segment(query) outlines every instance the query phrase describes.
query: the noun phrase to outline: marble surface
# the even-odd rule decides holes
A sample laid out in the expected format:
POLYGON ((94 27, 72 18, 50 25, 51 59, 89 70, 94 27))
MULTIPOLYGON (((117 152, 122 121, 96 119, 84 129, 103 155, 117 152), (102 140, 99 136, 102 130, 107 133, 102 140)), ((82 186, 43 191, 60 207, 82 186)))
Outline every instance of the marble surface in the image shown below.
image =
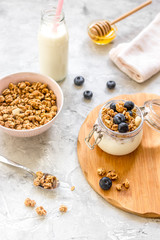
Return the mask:
MULTIPOLYGON (((154 0, 153 4, 118 24, 118 35, 114 42, 107 46, 96 46, 89 39, 86 31, 88 23, 96 19, 106 18, 111 20, 143 2, 142 0, 129 1, 125 0, 114 0, 110 1, 100 0, 83 0, 79 1, 69 0, 65 2, 64 9, 70 37, 69 69, 67 78, 61 85, 65 99, 63 110, 59 117, 50 130, 39 136, 27 139, 20 139, 12 137, 0 132, 0 154, 20 163, 30 168, 34 171, 41 170, 55 174, 61 181, 61 187, 51 192, 37 189, 33 186, 31 177, 24 172, 0 163, 0 239, 11 240, 45 239, 68 240, 72 239, 83 240, 105 239, 110 240, 126 240, 130 239, 141 240, 152 240, 160 238, 160 220, 143 218, 124 212, 112 206, 95 193, 85 180, 78 162, 76 150, 77 138, 80 127, 89 112, 96 106, 114 96, 124 93, 151 92, 159 95, 160 83, 160 74, 156 75, 149 80, 142 84, 134 82, 116 68, 108 57, 108 51, 119 43, 132 40, 154 17, 158 13, 160 4, 158 0, 154 0), (45 218, 38 217, 35 211, 24 206, 26 196, 36 200, 37 204, 45 207, 48 213, 45 218), (76 75, 83 75, 86 80, 84 86, 80 88, 74 87, 73 80, 76 75), (92 101, 84 101, 82 92, 87 89, 92 90, 94 95, 92 101), (106 80, 115 80, 118 87, 113 91, 106 90, 106 80), (60 204, 66 204, 69 211, 65 214, 61 214, 58 210, 60 204), (76 187, 75 191, 69 190, 72 185, 76 187)), ((15 0, 0 0, 0 76, 2 77, 8 74, 21 71, 28 71, 39 72, 37 40, 37 32, 40 20, 40 10, 50 3, 56 4, 56 1, 40 0, 33 1, 15 0)))

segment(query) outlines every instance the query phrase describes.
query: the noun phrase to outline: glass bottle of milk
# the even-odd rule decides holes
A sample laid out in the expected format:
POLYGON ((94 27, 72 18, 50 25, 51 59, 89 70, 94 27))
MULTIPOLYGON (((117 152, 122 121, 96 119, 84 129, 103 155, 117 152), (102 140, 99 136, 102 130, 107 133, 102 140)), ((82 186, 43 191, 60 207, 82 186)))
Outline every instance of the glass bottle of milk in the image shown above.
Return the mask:
POLYGON ((56 8, 52 7, 52 8, 42 11, 41 18, 41 24, 40 29, 38 34, 39 50, 40 72, 43 74, 47 75, 57 81, 59 81, 64 80, 67 74, 68 56, 68 32, 66 27, 64 14, 62 13, 58 16, 56 16, 56 8))

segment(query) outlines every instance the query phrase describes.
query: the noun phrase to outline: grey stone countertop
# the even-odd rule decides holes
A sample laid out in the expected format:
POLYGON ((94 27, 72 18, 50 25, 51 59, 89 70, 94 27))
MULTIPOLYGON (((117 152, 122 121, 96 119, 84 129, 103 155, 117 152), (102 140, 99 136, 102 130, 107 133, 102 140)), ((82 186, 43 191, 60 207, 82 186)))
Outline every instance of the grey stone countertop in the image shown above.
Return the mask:
MULTIPOLYGON (((104 18, 111 20, 139 5, 144 0, 114 0, 110 1, 100 0, 65 0, 64 9, 70 37, 69 66, 67 79, 60 84, 63 91, 65 100, 62 112, 50 130, 41 135, 31 138, 15 138, 0 132, 0 154, 20 163, 30 168, 34 171, 41 170, 52 173, 59 177, 61 184, 60 188, 50 192, 35 188, 29 175, 24 172, 0 163, 0 239, 11 240, 54 240, 68 240, 72 239, 83 240, 126 240, 130 239, 141 240, 154 240, 160 238, 160 220, 143 218, 124 212, 114 207, 102 199, 89 185, 85 179, 79 166, 76 149, 78 133, 81 125, 90 111, 96 106, 112 97, 125 93, 127 94, 141 92, 145 92, 159 94, 160 84, 160 74, 156 75, 144 83, 139 84, 129 78, 123 73, 109 60, 108 55, 109 50, 121 42, 126 42, 131 40, 154 19, 160 8, 160 1, 156 0, 149 6, 117 24, 118 30, 118 35, 114 42, 106 46, 97 46, 91 42, 87 34, 87 26, 92 20, 104 18), (24 201, 27 196, 36 200, 37 204, 45 207, 48 215, 44 218, 39 217, 34 210, 24 207, 24 201), (81 75, 85 77, 85 84, 80 88, 75 87, 73 80, 76 75, 81 75), (91 101, 84 101, 83 96, 83 90, 92 90, 94 95, 91 101), (107 80, 115 80, 117 84, 115 91, 106 90, 106 84, 107 80), (68 206, 68 212, 64 214, 59 213, 59 207, 62 203, 68 206), (69 190, 72 185, 76 187, 75 191, 69 190)), ((41 0, 0 0, 0 76, 2 77, 9 74, 22 71, 28 71, 39 72, 37 37, 37 33, 40 21, 40 10, 50 3, 57 5, 55 1, 41 0)))

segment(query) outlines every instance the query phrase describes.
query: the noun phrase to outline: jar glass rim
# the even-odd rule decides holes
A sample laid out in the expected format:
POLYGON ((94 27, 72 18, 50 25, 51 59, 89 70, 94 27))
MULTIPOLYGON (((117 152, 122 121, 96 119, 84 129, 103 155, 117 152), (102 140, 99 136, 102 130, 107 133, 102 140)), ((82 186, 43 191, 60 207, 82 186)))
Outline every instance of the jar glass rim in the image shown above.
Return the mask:
POLYGON ((153 108, 153 105, 157 103, 158 102, 159 102, 158 106, 159 104, 160 106, 160 99, 155 99, 151 101, 150 102, 149 106, 150 104, 150 108, 154 115, 159 119, 160 119, 160 117, 155 111, 153 108))
POLYGON ((43 21, 50 22, 52 21, 57 22, 63 22, 65 17, 63 11, 61 11, 60 15, 57 15, 56 17, 56 6, 55 8, 52 4, 48 4, 46 8, 44 8, 41 12, 41 18, 43 21))
POLYGON ((133 131, 124 133, 116 132, 108 128, 103 122, 101 116, 102 110, 105 106, 109 105, 114 102, 117 102, 121 101, 125 102, 127 100, 120 99, 116 99, 118 100, 112 100, 105 103, 101 108, 99 112, 99 118, 100 122, 105 130, 111 133, 111 134, 124 137, 132 135, 134 136, 140 132, 138 131, 142 128, 144 120, 142 112, 139 107, 135 105, 135 108, 138 109, 139 113, 140 113, 141 121, 140 125, 134 130, 133 131))

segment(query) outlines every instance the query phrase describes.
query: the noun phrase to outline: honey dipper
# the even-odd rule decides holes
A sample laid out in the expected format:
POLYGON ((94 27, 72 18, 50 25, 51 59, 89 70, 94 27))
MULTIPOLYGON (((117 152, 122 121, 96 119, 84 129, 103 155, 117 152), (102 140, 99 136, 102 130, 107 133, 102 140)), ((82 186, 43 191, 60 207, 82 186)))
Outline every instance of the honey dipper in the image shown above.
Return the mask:
POLYGON ((95 39, 95 37, 103 37, 107 35, 111 30, 112 29, 112 25, 118 22, 134 13, 148 5, 152 3, 152 0, 148 0, 137 7, 121 16, 114 20, 115 21, 110 22, 106 20, 100 21, 96 23, 90 27, 89 36, 93 39, 95 39))

